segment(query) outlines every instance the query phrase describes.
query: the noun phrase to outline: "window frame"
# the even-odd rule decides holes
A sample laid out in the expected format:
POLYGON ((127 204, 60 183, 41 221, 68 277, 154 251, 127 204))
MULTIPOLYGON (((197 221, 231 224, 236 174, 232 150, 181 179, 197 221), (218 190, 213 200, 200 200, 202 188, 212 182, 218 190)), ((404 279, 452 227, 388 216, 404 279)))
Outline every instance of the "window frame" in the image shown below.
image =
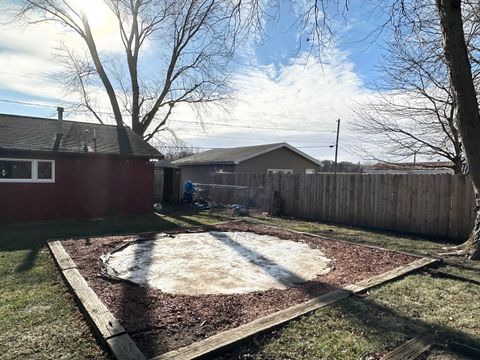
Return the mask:
POLYGON ((1 158, 0 156, 0 161, 4 161, 29 162, 31 163, 31 177, 23 179, 19 178, 10 179, 8 178, 0 178, 0 183, 55 183, 55 160, 47 159, 36 159, 14 158, 1 158), (47 162, 51 163, 52 169, 52 175, 51 179, 38 179, 38 162, 47 162))
POLYGON ((293 174, 293 169, 272 169, 268 168, 267 170, 267 174, 293 174))
POLYGON ((308 175, 315 175, 315 169, 313 168, 306 168, 305 170, 305 174, 308 175))

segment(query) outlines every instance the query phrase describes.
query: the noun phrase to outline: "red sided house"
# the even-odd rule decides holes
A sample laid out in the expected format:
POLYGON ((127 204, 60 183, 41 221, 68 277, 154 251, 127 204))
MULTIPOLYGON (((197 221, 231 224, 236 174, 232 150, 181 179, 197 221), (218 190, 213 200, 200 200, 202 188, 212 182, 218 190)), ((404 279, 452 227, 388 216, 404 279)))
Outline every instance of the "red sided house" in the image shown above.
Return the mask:
POLYGON ((12 115, 0 114, 0 222, 107 216, 151 213, 153 208, 154 170, 152 159, 164 158, 161 154, 128 127, 68 121, 62 119, 63 109, 59 108, 59 116, 58 120, 12 115))

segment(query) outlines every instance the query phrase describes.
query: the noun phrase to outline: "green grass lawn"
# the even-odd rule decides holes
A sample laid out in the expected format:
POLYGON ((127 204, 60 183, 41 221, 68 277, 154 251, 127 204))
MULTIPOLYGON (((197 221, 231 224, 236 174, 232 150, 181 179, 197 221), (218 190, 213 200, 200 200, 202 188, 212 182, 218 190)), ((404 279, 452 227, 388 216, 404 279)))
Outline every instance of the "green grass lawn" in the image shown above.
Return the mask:
MULTIPOLYGON (((47 239, 135 233, 150 231, 163 231, 180 226, 188 227, 229 220, 230 215, 220 212, 198 212, 189 208, 167 208, 165 214, 100 220, 58 221, 37 223, 2 225, 0 229, 0 346, 2 359, 102 359, 108 356, 97 343, 62 280, 45 246, 47 239)), ((366 358, 392 348, 425 329, 437 332, 441 338, 456 338, 469 343, 476 343, 480 337, 480 286, 449 279, 433 278, 426 274, 413 275, 371 291, 365 296, 346 299, 333 306, 326 307, 271 334, 259 336, 234 355, 250 359, 351 359, 366 358)), ((273 218, 262 218, 266 223, 351 241, 424 254, 433 254, 445 245, 423 239, 319 223, 273 218)), ((480 264, 451 258, 443 269, 474 278, 479 278, 480 264)), ((441 345, 431 354, 441 359, 447 352, 441 345)))
POLYGON ((272 333, 257 337, 233 355, 245 359, 376 359, 407 340, 425 332, 438 335, 437 353, 446 351, 443 346, 446 340, 454 340, 478 346, 480 339, 480 287, 452 280, 434 278, 424 275, 412 275, 400 280, 378 288, 361 297, 354 296, 319 310, 312 314, 289 324, 285 327, 272 333))
POLYGON ((102 220, 58 221, 31 223, 1 224, 0 232, 0 359, 104 359, 107 355, 97 343, 63 282, 45 245, 47 239, 83 236, 96 236, 106 234, 121 234, 151 231, 163 231, 180 226, 194 226, 227 220, 226 216, 221 214, 198 213, 184 209, 180 212, 173 207, 166 216, 153 215, 102 220))

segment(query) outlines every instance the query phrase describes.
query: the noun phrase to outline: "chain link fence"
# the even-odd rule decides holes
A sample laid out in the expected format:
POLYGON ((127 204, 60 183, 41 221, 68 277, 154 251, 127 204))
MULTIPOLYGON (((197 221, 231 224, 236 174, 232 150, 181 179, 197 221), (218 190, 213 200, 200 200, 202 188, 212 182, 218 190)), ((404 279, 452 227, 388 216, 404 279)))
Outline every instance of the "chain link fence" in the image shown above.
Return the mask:
POLYGON ((230 208, 241 214, 245 215, 254 212, 271 212, 273 203, 273 189, 265 187, 255 187, 213 184, 207 184, 195 183, 195 188, 194 201, 198 204, 205 204, 205 206, 230 208))

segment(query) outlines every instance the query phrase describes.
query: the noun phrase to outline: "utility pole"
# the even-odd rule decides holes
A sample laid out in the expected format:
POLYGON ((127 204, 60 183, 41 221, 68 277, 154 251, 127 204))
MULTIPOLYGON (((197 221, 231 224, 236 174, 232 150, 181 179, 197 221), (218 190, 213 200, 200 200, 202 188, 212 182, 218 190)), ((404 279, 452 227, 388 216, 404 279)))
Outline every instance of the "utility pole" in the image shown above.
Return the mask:
POLYGON ((340 119, 338 119, 337 122, 337 131, 336 136, 335 153, 334 171, 335 176, 337 172, 337 168, 338 150, 339 135, 340 125, 340 119))

